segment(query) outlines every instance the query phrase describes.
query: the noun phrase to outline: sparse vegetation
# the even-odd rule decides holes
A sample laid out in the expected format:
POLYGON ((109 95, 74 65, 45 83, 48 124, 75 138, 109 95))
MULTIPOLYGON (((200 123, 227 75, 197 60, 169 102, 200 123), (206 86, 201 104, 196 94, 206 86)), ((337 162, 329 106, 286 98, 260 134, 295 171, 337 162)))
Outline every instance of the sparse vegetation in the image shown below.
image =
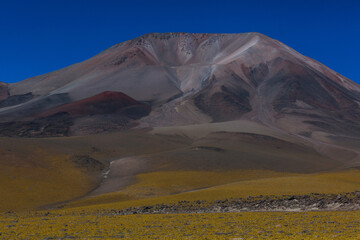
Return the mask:
POLYGON ((130 133, 119 133, 82 137, 60 138, 36 139, 12 138, 0 138, 0 190, 1 194, 0 203, 0 211, 34 209, 42 206, 70 200, 84 196, 98 185, 102 177, 100 171, 104 168, 100 162, 106 163, 105 159, 110 159, 127 154, 151 153, 153 151, 162 151, 178 147, 184 144, 182 139, 178 137, 173 142, 171 137, 166 138, 148 135, 143 136, 143 131, 130 133), (81 161, 90 161, 95 166, 81 166, 81 161), (150 147, 146 147, 148 142, 152 143, 150 147))
POLYGON ((0 215, 0 230, 2 239, 45 239, 72 238, 91 239, 95 238, 114 239, 120 238, 133 239, 259 239, 345 239, 359 239, 360 221, 358 211, 346 212, 261 212, 227 213, 187 214, 153 214, 121 216, 104 214, 99 208, 97 212, 77 211, 79 212, 67 211, 37 212, 25 215, 20 215, 12 213, 0 215))
MULTIPOLYGON (((56 202, 67 201, 86 194, 96 186, 98 181, 97 177, 79 168, 75 167, 73 163, 69 161, 66 155, 50 156, 43 155, 42 157, 46 158, 46 162, 38 159, 34 165, 30 166, 16 166, 2 165, 0 169, 0 184, 1 188, 0 211, 11 210, 24 210, 55 203, 56 202)), ((38 157, 42 156, 39 153, 38 157)))
POLYGON ((354 170, 330 173, 310 174, 278 173, 280 172, 254 170, 250 171, 206 172, 162 172, 142 174, 138 175, 138 182, 118 192, 111 193, 83 199, 66 204, 65 206, 74 207, 92 205, 100 204, 102 208, 123 208, 147 205, 175 203, 179 201, 189 201, 204 200, 208 201, 221 200, 228 198, 241 198, 249 196, 290 195, 299 195, 315 193, 333 194, 360 190, 360 170, 354 170))
POLYGON ((330 194, 360 190, 360 170, 352 170, 322 173, 307 173, 312 165, 319 169, 334 163, 318 155, 304 146, 298 147, 284 140, 275 141, 234 134, 218 133, 196 140, 196 144, 189 138, 176 135, 147 134, 144 130, 135 131, 82 137, 35 139, 0 138, 1 187, 3 192, 0 211, 7 212, 0 215, 0 239, 103 238, 117 238, 140 239, 156 238, 161 239, 233 239, 240 238, 247 239, 252 237, 271 239, 313 239, 316 235, 321 239, 335 238, 340 239, 356 239, 360 225, 357 216, 358 212, 305 212, 293 213, 285 212, 277 213, 273 212, 259 213, 253 212, 231 213, 146 214, 121 216, 113 213, 126 208, 161 205, 176 206, 179 201, 187 201, 190 205, 200 201, 200 207, 205 208, 217 201, 258 195, 277 197, 284 195, 319 193, 330 194), (100 171, 105 171, 109 160, 132 155, 140 156, 151 164, 152 168, 135 176, 132 184, 116 192, 74 200, 85 195, 99 183, 100 171), (72 200, 58 205, 58 209, 24 212, 24 210, 33 209, 56 202, 72 200), (277 170, 263 170, 249 166, 261 166, 267 161, 279 163, 277 170), (301 163, 304 167, 300 172, 281 171, 280 166, 296 169, 301 163), (225 134, 229 142, 215 143, 225 134), (263 146, 263 151, 254 151, 260 140, 263 146), (284 161, 291 158, 293 166, 284 161), (94 163, 94 168, 82 166, 94 163), (291 156, 296 151, 297 156, 291 156))

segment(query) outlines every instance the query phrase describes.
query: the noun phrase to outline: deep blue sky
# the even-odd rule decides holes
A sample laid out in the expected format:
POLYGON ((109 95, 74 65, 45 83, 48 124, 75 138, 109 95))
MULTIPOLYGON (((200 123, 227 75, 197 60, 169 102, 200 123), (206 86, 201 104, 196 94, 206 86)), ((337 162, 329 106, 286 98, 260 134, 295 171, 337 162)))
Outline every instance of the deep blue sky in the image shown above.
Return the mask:
POLYGON ((77 62, 82 61, 115 44, 151 32, 190 32, 227 33, 260 32, 283 42, 303 54, 315 59, 356 82, 360 83, 360 69, 359 65, 360 43, 360 0, 285 0, 240 0, 228 1, 196 0, 166 1, 146 0, 131 0, 126 1, 104 0, 0 0, 0 44, 1 48, 0 57, 0 81, 7 82, 15 82, 30 77, 59 69, 77 62))

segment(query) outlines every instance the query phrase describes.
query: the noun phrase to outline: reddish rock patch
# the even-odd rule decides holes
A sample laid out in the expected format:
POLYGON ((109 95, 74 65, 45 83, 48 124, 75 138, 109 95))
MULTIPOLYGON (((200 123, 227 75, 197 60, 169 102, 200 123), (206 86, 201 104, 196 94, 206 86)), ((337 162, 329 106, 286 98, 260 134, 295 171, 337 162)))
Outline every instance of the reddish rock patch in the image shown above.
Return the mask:
POLYGON ((120 92, 105 91, 105 92, 99 94, 94 96, 77 101, 57 107, 51 109, 40 114, 36 116, 37 118, 49 116, 62 112, 67 112, 70 116, 75 117, 88 116, 93 115, 112 114, 116 114, 125 115, 133 119, 137 119, 148 114, 151 110, 150 106, 143 103, 139 102, 125 94, 120 92))

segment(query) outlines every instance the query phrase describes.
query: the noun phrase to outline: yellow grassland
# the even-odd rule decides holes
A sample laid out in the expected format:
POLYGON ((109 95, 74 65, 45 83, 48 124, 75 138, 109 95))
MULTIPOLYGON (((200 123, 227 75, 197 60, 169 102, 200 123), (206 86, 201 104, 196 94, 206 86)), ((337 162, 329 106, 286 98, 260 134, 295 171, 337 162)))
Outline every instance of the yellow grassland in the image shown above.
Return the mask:
POLYGON ((106 239, 116 239, 120 238, 131 239, 239 239, 344 239, 360 239, 360 212, 356 211, 346 212, 253 212, 231 213, 183 214, 150 214, 121 216, 104 214, 100 211, 90 214, 83 212, 79 213, 59 211, 49 213, 34 213, 26 215, 0 215, 0 238, 5 239, 68 239, 72 238, 89 239, 99 238, 106 239))
POLYGON ((137 177, 138 182, 118 192, 100 195, 83 199, 66 204, 65 207, 84 207, 88 206, 89 209, 104 208, 125 208, 135 206, 139 206, 166 203, 172 203, 185 200, 189 201, 204 200, 210 201, 217 200, 222 200, 228 198, 240 198, 249 196, 272 195, 277 196, 316 193, 340 193, 360 190, 360 170, 349 170, 345 171, 328 173, 306 174, 283 173, 264 170, 239 170, 235 171, 213 172, 189 171, 181 171, 159 172, 140 174, 137 177))
POLYGON ((30 167, 24 166, 16 166, 2 165, 0 169, 0 184, 1 188, 0 207, 0 211, 11 210, 18 210, 31 209, 56 202, 67 201, 86 194, 94 188, 98 181, 96 177, 91 175, 82 169, 75 167, 74 164, 67 160, 67 156, 58 155, 60 156, 46 156, 46 164, 42 165, 38 160, 36 165, 30 167))
POLYGON ((86 168, 76 165, 70 158, 75 155, 88 155, 98 160, 115 159, 120 156, 164 151, 184 145, 183 140, 177 137, 172 142, 172 137, 166 138, 146 135, 143 131, 129 133, 125 132, 120 133, 102 134, 94 136, 59 138, 12 138, 0 137, 0 211, 33 209, 46 205, 74 199, 85 195, 99 184, 100 180, 100 173, 89 172, 86 168))
MULTIPOLYGON (((212 168, 199 169, 191 166, 192 162, 203 160, 214 162, 211 156, 217 154, 213 151, 199 150, 194 154, 188 138, 176 136, 145 135, 141 132, 137 133, 106 134, 86 137, 39 139, 20 139, 0 138, 0 183, 1 189, 0 212, 14 210, 18 212, 0 214, 0 239, 19 239, 72 238, 91 239, 95 238, 160 239, 249 239, 253 238, 268 239, 360 239, 360 215, 358 211, 340 212, 299 212, 295 213, 277 212, 261 212, 188 214, 146 215, 117 216, 108 214, 117 210, 130 207, 160 204, 169 204, 184 200, 191 201, 201 200, 210 201, 251 196, 270 195, 274 196, 317 193, 340 193, 360 190, 360 170, 351 170, 321 173, 295 173, 259 169, 247 170, 236 168, 232 170, 231 163, 214 171, 217 161, 212 168), (79 199, 84 196, 99 183, 99 177, 76 165, 70 158, 74 155, 88 155, 102 161, 135 155, 145 156, 155 167, 148 172, 136 175, 134 183, 117 192, 79 199), (63 201, 68 201, 58 205, 63 208, 43 211, 24 211, 63 201), (173 155, 178 156, 179 151, 184 153, 182 157, 193 157, 188 161, 179 158, 167 158, 173 155)), ((316 161, 316 156, 310 155, 305 161, 299 161, 299 164, 316 161)), ((222 157, 232 156, 232 148, 226 150, 222 157)), ((291 153, 286 153, 282 161, 288 160, 291 153)), ((272 149, 256 158, 260 160, 272 149)), ((309 156, 305 154, 297 158, 309 156)))

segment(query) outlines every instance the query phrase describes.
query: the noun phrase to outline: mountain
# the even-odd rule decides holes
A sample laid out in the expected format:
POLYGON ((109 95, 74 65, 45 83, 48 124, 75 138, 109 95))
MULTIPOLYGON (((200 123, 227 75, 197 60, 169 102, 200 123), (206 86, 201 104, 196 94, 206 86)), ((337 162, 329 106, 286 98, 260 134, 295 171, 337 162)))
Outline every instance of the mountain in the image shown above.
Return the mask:
MULTIPOLYGON (((17 208, 19 204, 14 204, 19 192, 25 192, 24 202, 33 207, 76 198, 89 194, 96 195, 124 190, 118 199, 136 199, 190 191, 250 179, 262 179, 266 176, 275 176, 360 168, 360 86, 316 61, 302 55, 278 41, 258 33, 229 34, 152 33, 116 45, 83 62, 75 64, 60 70, 11 84, 0 83, 0 154, 0 166, 12 174, 2 175, 7 196, 3 198, 4 209, 17 208), (140 188, 130 194, 126 187, 133 185, 140 188), (219 181, 210 185, 209 180, 214 173, 219 181), (68 195, 62 195, 61 189, 69 189, 68 195), (155 185, 135 185, 138 181, 155 185), (31 186, 37 186, 36 191, 31 191, 31 186)), ((269 182, 269 188, 282 187, 281 177, 274 186, 269 182)), ((314 184, 315 188, 310 187, 312 193, 323 187, 314 184)), ((313 183, 307 174, 304 181, 313 183)))
MULTIPOLYGON (((150 115, 139 121, 140 126, 151 127, 196 124, 210 122, 221 122, 242 119, 250 120, 298 134, 308 134, 313 129, 339 134, 354 135, 360 134, 360 86, 312 59, 305 57, 283 44, 258 33, 232 34, 151 33, 116 45, 85 61, 54 72, 8 85, 10 96, 1 102, 0 117, 3 122, 27 119, 32 119, 37 116, 43 116, 45 112, 54 112, 53 108, 79 101, 107 91, 121 92, 149 106, 153 109, 150 115)), ((6 96, 6 85, 2 91, 2 99, 6 96)))

